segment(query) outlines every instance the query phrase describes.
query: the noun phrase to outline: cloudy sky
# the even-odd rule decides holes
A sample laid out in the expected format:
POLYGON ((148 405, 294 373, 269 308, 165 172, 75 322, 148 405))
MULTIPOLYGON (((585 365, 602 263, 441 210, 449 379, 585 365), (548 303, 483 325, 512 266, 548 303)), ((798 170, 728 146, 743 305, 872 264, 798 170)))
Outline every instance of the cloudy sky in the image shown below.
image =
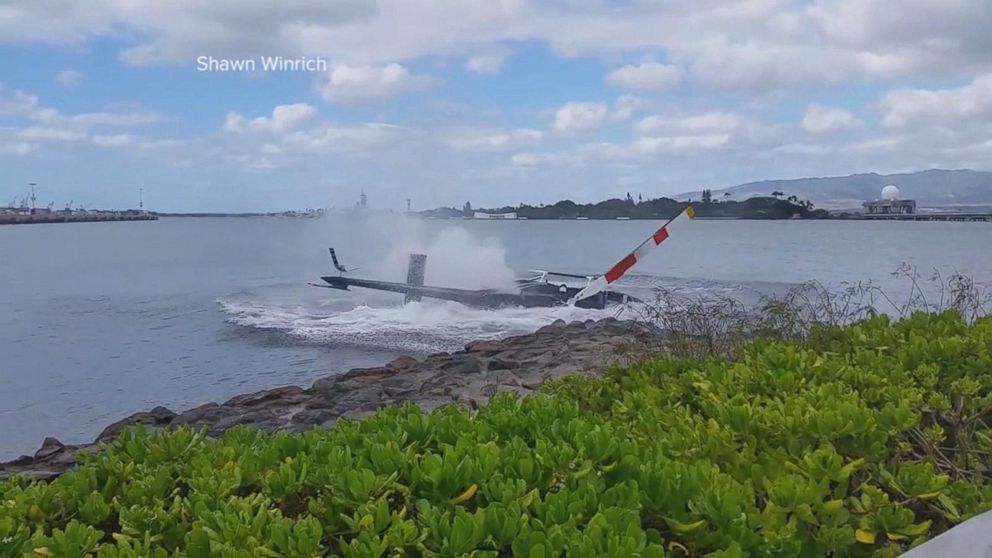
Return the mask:
POLYGON ((946 168, 992 169, 992 4, 987 0, 341 0, 318 2, 311 0, 0 0, 0 206, 22 195, 30 181, 38 183, 39 201, 109 207, 136 206, 137 188, 143 187, 147 206, 157 210, 241 211, 352 205, 364 190, 375 207, 401 209, 410 197, 415 208, 472 203, 477 206, 549 202, 564 198, 587 202, 630 192, 650 197, 761 179, 946 168), (265 71, 262 56, 318 60, 327 67, 316 71, 265 71), (256 71, 202 71, 204 61, 255 60, 256 71))

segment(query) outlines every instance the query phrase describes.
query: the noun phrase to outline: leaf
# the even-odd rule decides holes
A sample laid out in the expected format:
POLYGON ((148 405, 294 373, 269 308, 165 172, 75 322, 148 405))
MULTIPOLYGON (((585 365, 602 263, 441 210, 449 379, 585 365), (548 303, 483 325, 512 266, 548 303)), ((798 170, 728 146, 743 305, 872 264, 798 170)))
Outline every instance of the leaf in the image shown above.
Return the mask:
POLYGON ((682 523, 676 520, 668 518, 665 518, 673 532, 680 534, 686 534, 697 530, 706 524, 706 520, 704 519, 691 523, 682 523))
POLYGON ((823 509, 828 512, 834 512, 844 508, 843 507, 844 503, 842 499, 835 499, 825 502, 823 505, 823 509))
POLYGON ((531 505, 535 499, 539 499, 540 495, 539 490, 535 488, 520 498, 520 502, 523 507, 527 507, 531 505))
POLYGON ((362 517, 358 523, 359 530, 363 530, 373 525, 374 521, 374 517, 371 514, 367 514, 362 517))
POLYGON ((479 487, 476 483, 473 483, 464 491, 456 497, 450 501, 451 504, 458 505, 466 502, 472 498, 477 492, 479 487))
POLYGON ((897 533, 911 537, 919 536, 924 534, 928 531, 932 524, 932 520, 927 520, 917 524, 894 530, 897 533))
POLYGON ((857 542, 864 544, 874 544, 876 539, 876 534, 872 531, 861 529, 857 529, 855 533, 855 538, 857 542))
POLYGON ((849 501, 855 513, 860 514, 867 513, 867 509, 864 504, 860 499, 855 497, 850 497, 849 501))
POLYGON ((908 539, 908 536, 902 535, 897 532, 886 532, 886 535, 889 540, 896 541, 900 541, 908 539))
POLYGON ((50 549, 46 547, 41 547, 33 549, 33 553, 43 556, 52 556, 54 555, 50 549))
POLYGON ((865 460, 864 458, 860 458, 850 462, 842 467, 841 466, 840 474, 841 478, 849 478, 851 474, 859 468, 864 464, 865 460))
POLYGON ((941 493, 937 498, 939 503, 946 509, 947 513, 943 514, 951 519, 960 520, 960 514, 952 500, 945 494, 941 493))
POLYGON ((593 470, 592 463, 587 460, 584 464, 574 475, 575 479, 580 479, 584 478, 590 474, 593 470))

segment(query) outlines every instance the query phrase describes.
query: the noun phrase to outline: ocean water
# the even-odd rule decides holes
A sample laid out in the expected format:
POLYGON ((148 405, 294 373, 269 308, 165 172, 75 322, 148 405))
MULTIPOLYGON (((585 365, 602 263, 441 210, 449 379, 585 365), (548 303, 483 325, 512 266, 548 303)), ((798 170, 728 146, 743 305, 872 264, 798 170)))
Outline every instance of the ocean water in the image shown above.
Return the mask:
MULTIPOLYGON (((472 288, 504 286, 531 268, 601 274, 661 224, 648 221, 428 221, 387 214, 340 214, 318 219, 270 218, 165 218, 155 222, 16 226, 0 227, 0 461, 34 451, 46 435, 71 443, 89 441, 106 425, 135 411, 161 405, 177 410, 259 389, 288 384, 308 385, 316 378, 357 367, 381 365, 399 355, 456 350, 469 340, 525 333, 554 321, 606 317, 616 312, 570 308, 477 310, 437 300, 403 305, 401 295, 368 291, 339 292, 305 285, 333 271, 326 247, 334 246, 345 266, 361 268, 354 275, 403 281, 409 252, 428 253, 427 283, 472 288)), ((992 285, 992 226, 986 223, 697 221, 681 228, 623 281, 625 289, 643 296, 659 285, 683 293, 714 293, 754 301, 764 294, 779 294, 804 281, 818 280, 835 288, 852 281, 871 280, 897 297, 905 293, 908 283, 890 275, 903 261, 916 265, 922 274, 959 272, 992 285)))

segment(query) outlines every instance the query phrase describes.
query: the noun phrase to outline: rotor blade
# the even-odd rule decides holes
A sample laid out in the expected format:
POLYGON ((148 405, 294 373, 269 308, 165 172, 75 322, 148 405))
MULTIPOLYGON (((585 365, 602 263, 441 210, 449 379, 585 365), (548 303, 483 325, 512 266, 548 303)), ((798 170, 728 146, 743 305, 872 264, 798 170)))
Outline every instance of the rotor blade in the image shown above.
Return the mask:
MULTIPOLYGON (((472 290, 456 288, 411 285, 406 283, 402 283, 354 278, 339 276, 324 276, 320 278, 327 283, 330 288, 346 290, 350 287, 357 287, 406 294, 413 294, 424 297, 453 301, 472 306, 488 308, 517 305, 521 304, 521 296, 517 293, 509 293, 486 289, 472 290)), ((559 300, 554 297, 549 298, 559 300)))
POLYGON ((670 220, 619 262, 603 275, 594 279, 583 289, 570 299, 569 303, 573 304, 578 301, 595 295, 605 289, 610 284, 622 277, 630 268, 669 237, 671 227, 684 215, 688 219, 692 219, 694 215, 694 210, 691 205, 670 220))
POLYGON ((558 277, 572 278, 583 279, 588 279, 596 277, 595 275, 589 275, 579 274, 568 272, 560 272, 544 270, 532 269, 531 268, 530 272, 558 277))

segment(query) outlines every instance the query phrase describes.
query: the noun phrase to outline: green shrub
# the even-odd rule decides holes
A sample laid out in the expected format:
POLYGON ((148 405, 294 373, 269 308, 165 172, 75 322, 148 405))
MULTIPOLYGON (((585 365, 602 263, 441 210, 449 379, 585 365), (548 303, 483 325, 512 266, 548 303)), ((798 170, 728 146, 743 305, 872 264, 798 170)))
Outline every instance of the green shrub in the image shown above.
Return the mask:
POLYGON ((334 430, 270 435, 239 427, 217 441, 185 428, 160 433, 130 432, 49 484, 12 479, 0 485, 0 556, 200 557, 425 556, 893 556, 992 506, 992 491, 987 482, 992 453, 992 433, 986 419, 992 408, 992 319, 967 322, 954 312, 914 315, 892 324, 885 316, 817 333, 815 346, 757 340, 745 346, 739 360, 657 359, 613 370, 599 379, 570 377, 546 385, 543 394, 520 400, 504 394, 476 412, 451 406, 424 416, 415 406, 390 407, 360 422, 342 421, 334 430))

